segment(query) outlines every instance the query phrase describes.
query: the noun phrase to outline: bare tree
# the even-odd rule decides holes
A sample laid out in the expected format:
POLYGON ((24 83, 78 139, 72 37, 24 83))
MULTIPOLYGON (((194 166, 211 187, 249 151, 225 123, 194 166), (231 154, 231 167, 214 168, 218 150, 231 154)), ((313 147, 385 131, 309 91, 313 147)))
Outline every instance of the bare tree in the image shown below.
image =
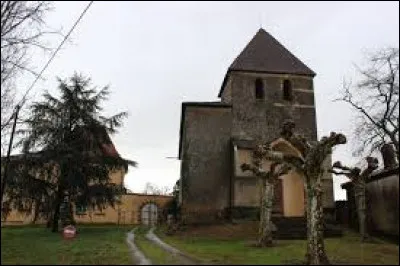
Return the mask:
POLYGON ((362 171, 357 167, 352 168, 342 165, 340 161, 335 162, 331 171, 333 173, 336 175, 344 175, 350 179, 354 187, 354 192, 359 223, 359 231, 361 236, 361 240, 364 241, 368 240, 368 234, 366 228, 366 183, 372 172, 378 168, 378 160, 373 157, 366 157, 367 164, 367 168, 362 171))
POLYGON ((43 37, 50 33, 55 33, 50 31, 46 31, 46 25, 44 21, 44 16, 51 8, 51 3, 48 1, 1 1, 1 138, 3 147, 5 137, 9 132, 11 117, 16 102, 15 97, 16 92, 15 83, 16 78, 18 78, 20 74, 27 73, 38 75, 29 64, 29 57, 35 48, 46 51, 51 49, 43 42, 43 37))
POLYGON ((289 169, 288 165, 284 164, 273 163, 270 167, 269 171, 262 170, 263 148, 260 144, 253 152, 253 156, 252 165, 248 164, 242 164, 241 167, 242 171, 250 171, 254 173, 261 181, 260 205, 260 221, 259 228, 258 241, 257 245, 261 247, 269 246, 273 246, 273 238, 272 234, 273 232, 272 213, 274 194, 274 188, 280 176, 284 175, 288 173, 289 169))
POLYGON ((389 48, 380 50, 367 57, 369 66, 362 69, 356 66, 358 71, 361 75, 359 81, 353 86, 349 83, 344 83, 342 94, 340 100, 350 104, 357 112, 357 121, 355 133, 357 137, 358 147, 355 154, 360 154, 366 151, 370 154, 374 151, 378 150, 384 143, 390 143, 394 145, 397 156, 397 161, 400 162, 399 151, 399 48, 389 48))
POLYGON ((343 134, 339 134, 332 132, 329 137, 324 137, 319 141, 312 143, 308 141, 302 136, 293 132, 295 125, 293 121, 285 121, 281 135, 292 145, 299 150, 302 156, 295 156, 272 150, 269 145, 264 145, 262 153, 264 158, 279 163, 286 164, 294 171, 300 174, 304 179, 304 185, 306 197, 307 233, 307 240, 306 263, 315 265, 324 264, 330 264, 325 251, 323 232, 324 226, 323 227, 322 184, 322 177, 325 172, 331 169, 324 169, 324 164, 325 160, 332 152, 333 147, 337 145, 346 143, 346 138, 343 134))
POLYGON ((145 188, 143 192, 144 194, 153 195, 171 195, 170 190, 167 186, 161 187, 158 186, 149 182, 147 182, 145 186, 145 188))

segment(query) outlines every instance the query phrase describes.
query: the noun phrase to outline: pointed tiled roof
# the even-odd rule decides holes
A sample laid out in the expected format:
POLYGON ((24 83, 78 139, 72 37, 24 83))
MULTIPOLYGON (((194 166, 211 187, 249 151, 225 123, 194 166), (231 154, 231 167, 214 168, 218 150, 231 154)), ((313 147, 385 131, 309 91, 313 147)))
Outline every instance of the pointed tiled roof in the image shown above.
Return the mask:
POLYGON ((93 144, 88 146, 91 146, 96 147, 97 145, 95 144, 99 144, 98 148, 103 154, 104 155, 110 156, 121 157, 120 156, 115 147, 105 127, 101 127, 94 133, 91 131, 83 127, 78 127, 77 129, 76 127, 77 133, 77 134, 86 136, 86 140, 88 143, 92 143, 93 144), (99 142, 94 142, 95 137, 98 141, 99 142))
POLYGON ((230 66, 226 75, 219 94, 219 98, 221 96, 224 85, 229 72, 234 71, 241 71, 260 72, 269 73, 292 74, 315 76, 315 73, 288 50, 271 35, 263 29, 261 28, 230 66))
POLYGON ((303 63, 288 50, 271 35, 263 29, 261 28, 240 54, 234 61, 229 68, 229 70, 250 71, 295 74, 300 74, 313 76, 315 73, 303 63))

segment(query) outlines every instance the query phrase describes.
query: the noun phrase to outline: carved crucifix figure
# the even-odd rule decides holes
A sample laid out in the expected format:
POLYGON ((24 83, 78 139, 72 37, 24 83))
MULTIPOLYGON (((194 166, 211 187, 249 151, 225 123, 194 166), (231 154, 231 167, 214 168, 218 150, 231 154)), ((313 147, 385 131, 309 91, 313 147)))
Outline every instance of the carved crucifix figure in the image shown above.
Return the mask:
POLYGON ((281 136, 286 139, 290 139, 293 135, 294 133, 295 123, 291 120, 287 120, 282 124, 281 136))
POLYGON ((280 176, 284 175, 289 171, 289 167, 278 163, 274 163, 270 166, 270 170, 266 171, 262 169, 262 160, 264 155, 266 151, 264 145, 260 145, 254 150, 253 154, 252 165, 248 164, 242 164, 241 167, 242 171, 250 171, 254 173, 260 179, 261 183, 260 204, 260 219, 258 241, 258 246, 264 247, 273 245, 273 239, 272 235, 273 231, 272 217, 272 213, 274 194, 274 187, 280 176))
POLYGON ((357 212, 359 223, 359 230, 361 237, 362 241, 368 240, 368 235, 366 227, 366 183, 368 179, 372 172, 378 168, 378 162, 377 158, 371 157, 366 157, 367 164, 367 168, 362 171, 357 167, 352 168, 342 165, 340 161, 335 162, 332 167, 331 172, 337 175, 344 175, 350 179, 353 185, 354 193, 356 204, 357 212), (342 171, 336 171, 340 169, 342 171))

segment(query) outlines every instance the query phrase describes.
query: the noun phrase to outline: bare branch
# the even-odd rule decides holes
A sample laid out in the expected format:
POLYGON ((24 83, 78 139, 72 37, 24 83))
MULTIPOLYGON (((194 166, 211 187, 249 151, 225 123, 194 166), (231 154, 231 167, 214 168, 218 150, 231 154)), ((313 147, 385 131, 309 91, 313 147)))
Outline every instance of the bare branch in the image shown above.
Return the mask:
POLYGON ((343 88, 340 100, 347 103, 358 112, 357 121, 355 131, 357 138, 359 152, 372 152, 379 149, 384 143, 393 143, 395 147, 397 154, 399 154, 399 66, 399 52, 398 48, 390 48, 388 49, 383 49, 374 53, 367 57, 369 64, 367 68, 362 69, 357 66, 355 66, 360 75, 358 82, 354 85, 343 83, 343 88))
POLYGON ((6 144, 7 140, 3 142, 3 139, 7 139, 10 118, 17 101, 14 98, 16 94, 15 81, 21 74, 31 74, 37 77, 39 75, 30 64, 29 58, 34 49, 45 51, 53 50, 44 41, 44 37, 53 34, 61 35, 59 32, 50 30, 44 22, 45 14, 52 9, 50 1, 1 1, 1 112, 2 116, 1 125, 1 130, 2 146, 6 144))

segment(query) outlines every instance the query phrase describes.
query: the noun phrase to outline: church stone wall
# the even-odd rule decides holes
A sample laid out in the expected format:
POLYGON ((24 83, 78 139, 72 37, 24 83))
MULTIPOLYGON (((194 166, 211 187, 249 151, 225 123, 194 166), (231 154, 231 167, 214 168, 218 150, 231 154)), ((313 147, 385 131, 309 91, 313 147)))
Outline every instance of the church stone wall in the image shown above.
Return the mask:
POLYGON ((228 75, 225 87, 223 92, 221 96, 221 102, 228 104, 231 104, 232 100, 231 80, 228 75))
POLYGON ((213 221, 220 216, 224 216, 223 210, 229 206, 229 194, 231 170, 230 152, 231 112, 231 108, 188 106, 185 113, 182 158, 181 178, 182 194, 182 218, 189 223, 204 222, 213 221))
POLYGON ((369 226, 371 231, 381 232, 390 235, 399 237, 399 208, 400 210, 399 201, 399 175, 397 171, 397 174, 391 174, 386 177, 372 181, 367 184, 368 205, 367 208, 369 218, 369 226))
POLYGON ((233 119, 232 132, 233 136, 239 137, 245 135, 253 138, 257 141, 269 141, 275 139, 279 136, 281 126, 284 120, 290 117, 295 121, 297 131, 305 135, 309 140, 317 140, 316 117, 314 104, 314 95, 312 92, 312 82, 311 78, 291 75, 279 75, 237 72, 230 73, 232 96, 232 113, 233 119), (292 80, 294 100, 290 102, 283 100, 282 85, 284 79, 292 80), (265 98, 261 100, 255 98, 255 80, 258 78, 262 79, 264 86, 265 98))
MULTIPOLYGON (((308 140, 317 141, 316 114, 314 103, 313 83, 312 78, 302 76, 288 75, 266 74, 258 73, 232 72, 229 77, 232 96, 232 136, 237 137, 245 136, 253 138, 257 141, 270 141, 279 137, 281 126, 284 120, 291 117, 294 121, 296 125, 296 132, 304 135, 308 140), (292 82, 293 96, 293 101, 288 102, 283 99, 282 86, 284 79, 288 79, 292 82), (255 79, 262 79, 264 86, 265 98, 261 100, 255 98, 255 79)), ((333 187, 332 174, 325 171, 322 183, 324 191, 323 198, 323 206, 327 209, 334 209, 333 187)), ((331 164, 330 156, 325 163, 325 168, 328 169, 331 164)))
MULTIPOLYGON (((305 67, 300 71, 291 63, 285 61, 288 55, 282 55, 281 62, 271 62, 259 55, 263 54, 262 44, 268 40, 257 39, 254 43, 249 43, 250 47, 237 58, 231 66, 226 74, 222 90, 220 95, 222 104, 229 104, 231 108, 208 108, 196 106, 187 106, 184 120, 181 124, 183 133, 181 137, 182 143, 180 153, 182 162, 181 167, 181 200, 183 212, 203 212, 205 217, 211 218, 216 211, 229 207, 247 207, 240 205, 257 206, 257 200, 255 194, 256 180, 249 178, 249 174, 243 175, 239 174, 237 162, 242 160, 241 155, 231 151, 229 144, 229 140, 252 140, 256 143, 273 141, 280 137, 282 125, 287 118, 295 121, 297 133, 301 134, 311 142, 317 141, 316 113, 313 80, 314 72, 305 67), (261 79, 263 86, 263 99, 256 99, 256 79, 261 79), (289 80, 291 84, 291 100, 284 99, 284 80, 289 80), (273 71, 272 64, 278 70, 289 73, 306 73, 304 74, 279 74, 273 71)), ((298 199, 304 198, 304 193, 300 178, 287 178, 284 194, 290 194, 291 198, 286 198, 286 209, 288 216, 299 216, 304 212, 304 202, 298 199), (290 201, 296 201, 295 205, 290 205, 290 201)), ((334 208, 332 174, 326 173, 323 178, 324 196, 322 205, 326 208, 334 208)), ((327 166, 331 163, 329 158, 327 162, 327 166)))

